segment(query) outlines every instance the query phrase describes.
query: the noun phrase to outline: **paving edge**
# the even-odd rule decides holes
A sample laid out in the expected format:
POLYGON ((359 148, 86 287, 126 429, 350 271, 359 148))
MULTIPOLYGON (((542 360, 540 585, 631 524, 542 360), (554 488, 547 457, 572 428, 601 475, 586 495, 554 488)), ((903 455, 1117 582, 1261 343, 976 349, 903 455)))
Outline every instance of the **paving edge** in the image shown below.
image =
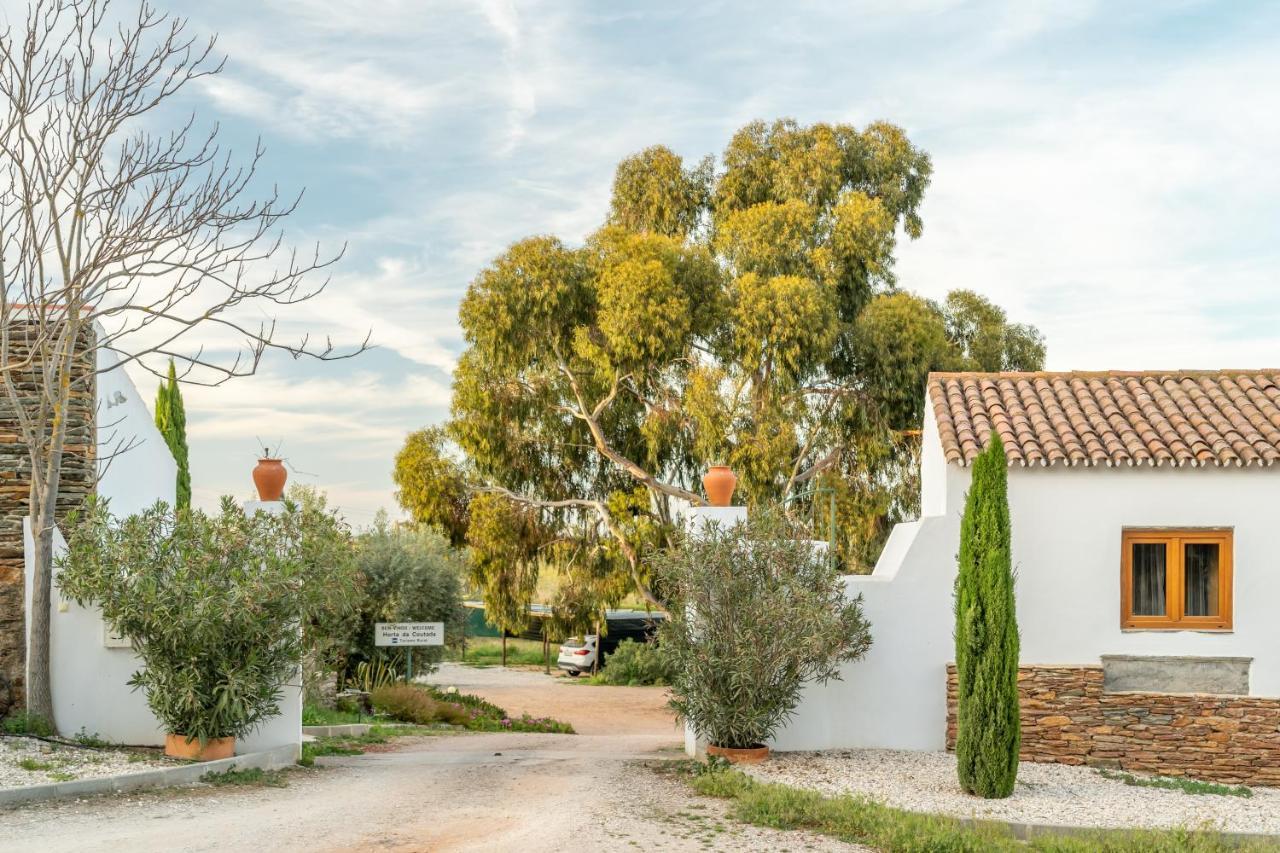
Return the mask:
POLYGON ((298 744, 288 744, 272 749, 234 756, 230 758, 113 776, 46 784, 13 789, 0 790, 0 808, 38 801, 92 796, 110 793, 118 793, 145 788, 182 786, 198 783, 205 774, 226 772, 235 769, 278 769, 296 764, 300 753, 298 744))
MULTIPOLYGON (((1037 837, 1050 836, 1090 837, 1101 833, 1150 832, 1174 832, 1180 827, 1136 827, 1059 825, 988 819, 966 818, 956 818, 964 825, 975 828, 985 826, 1002 826, 1008 829, 1011 836, 1018 840, 1027 841, 1037 837)), ((1186 831, 1211 835, 1233 844, 1249 841, 1264 841, 1275 842, 1280 834, 1224 831, 1209 827, 1201 829, 1188 827, 1186 831)), ((946 818, 954 816, 938 812, 913 812, 923 816, 946 818)))
POLYGON ((342 736, 360 736, 368 733, 373 724, 360 723, 356 724, 302 726, 302 734, 317 737, 342 736))

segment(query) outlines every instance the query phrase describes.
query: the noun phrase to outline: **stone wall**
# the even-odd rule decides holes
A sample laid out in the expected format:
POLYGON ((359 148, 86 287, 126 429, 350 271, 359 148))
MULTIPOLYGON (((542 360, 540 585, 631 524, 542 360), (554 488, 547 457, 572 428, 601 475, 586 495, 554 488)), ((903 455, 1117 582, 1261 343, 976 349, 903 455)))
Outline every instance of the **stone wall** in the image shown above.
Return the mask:
MULTIPOLYGON (((1280 699, 1202 694, 1105 693, 1102 666, 1022 666, 1019 670, 1022 734, 1021 760, 1102 767, 1169 776, 1181 776, 1227 783, 1280 786, 1280 699)), ((957 676, 954 665, 947 666, 947 749, 955 748, 957 676)))
MULTIPOLYGON (((0 383, 0 705, 7 699, 16 704, 24 702, 25 642, 24 593, 25 585, 23 519, 27 514, 30 484, 30 460, 21 438, 14 402, 0 383)), ((73 372, 65 451, 57 509, 60 517, 73 508, 93 489, 96 471, 94 419, 96 406, 95 384, 87 357, 77 359, 73 372)), ((10 328, 8 354, 0 354, 10 364, 21 364, 29 358, 28 327, 16 326, 10 328)), ((39 367, 15 367, 13 377, 20 397, 36 394, 39 367)), ((86 352, 90 331, 81 340, 81 350, 86 352)))

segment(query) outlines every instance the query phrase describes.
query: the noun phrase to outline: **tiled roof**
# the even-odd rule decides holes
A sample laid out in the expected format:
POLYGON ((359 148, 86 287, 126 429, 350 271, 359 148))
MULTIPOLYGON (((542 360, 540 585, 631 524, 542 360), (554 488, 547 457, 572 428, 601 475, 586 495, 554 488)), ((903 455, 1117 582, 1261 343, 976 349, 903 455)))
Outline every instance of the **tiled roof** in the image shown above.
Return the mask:
POLYGON ((933 373, 928 379, 928 394, 937 422, 946 461, 968 466, 987 443, 993 430, 999 432, 1010 465, 1117 466, 1131 465, 1270 466, 1280 460, 1280 370, 1232 371, 973 373, 933 373))

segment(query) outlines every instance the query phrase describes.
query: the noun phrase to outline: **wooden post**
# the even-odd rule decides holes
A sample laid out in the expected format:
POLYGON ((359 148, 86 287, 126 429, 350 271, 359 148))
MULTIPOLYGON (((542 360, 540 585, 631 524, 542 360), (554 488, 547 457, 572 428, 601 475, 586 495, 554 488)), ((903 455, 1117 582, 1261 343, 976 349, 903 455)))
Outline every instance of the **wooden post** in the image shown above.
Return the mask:
POLYGON ((502 631, 502 641, 501 664, 505 669, 507 663, 507 634, 504 628, 502 631))

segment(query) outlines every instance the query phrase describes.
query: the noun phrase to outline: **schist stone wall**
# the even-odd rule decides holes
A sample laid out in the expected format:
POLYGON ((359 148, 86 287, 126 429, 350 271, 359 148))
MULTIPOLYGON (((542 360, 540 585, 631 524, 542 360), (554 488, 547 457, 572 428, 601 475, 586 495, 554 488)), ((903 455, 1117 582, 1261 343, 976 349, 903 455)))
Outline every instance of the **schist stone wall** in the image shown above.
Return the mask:
MULTIPOLYGON (((9 397, 4 384, 0 382, 0 717, 10 705, 24 702, 25 645, 24 604, 24 545, 22 520, 27 514, 30 484, 30 461, 21 434, 13 400, 9 397)), ((59 518, 76 506, 93 489, 96 475, 94 418, 96 408, 95 385, 88 357, 80 357, 75 362, 60 488, 57 504, 59 518)), ((30 328, 25 326, 10 327, 8 353, 0 355, 10 364, 23 364, 28 358, 30 328)), ((14 368, 13 377, 18 395, 35 395, 40 368, 34 366, 14 368)), ((80 352, 88 352, 89 330, 81 340, 80 352)))
MULTIPOLYGON (((1181 776, 1227 783, 1280 786, 1280 699, 1196 693, 1106 692, 1103 666, 1022 666, 1019 670, 1023 760, 1106 767, 1167 776, 1181 776)), ((947 749, 954 749, 956 730, 956 672, 953 664, 947 670, 947 749)))

